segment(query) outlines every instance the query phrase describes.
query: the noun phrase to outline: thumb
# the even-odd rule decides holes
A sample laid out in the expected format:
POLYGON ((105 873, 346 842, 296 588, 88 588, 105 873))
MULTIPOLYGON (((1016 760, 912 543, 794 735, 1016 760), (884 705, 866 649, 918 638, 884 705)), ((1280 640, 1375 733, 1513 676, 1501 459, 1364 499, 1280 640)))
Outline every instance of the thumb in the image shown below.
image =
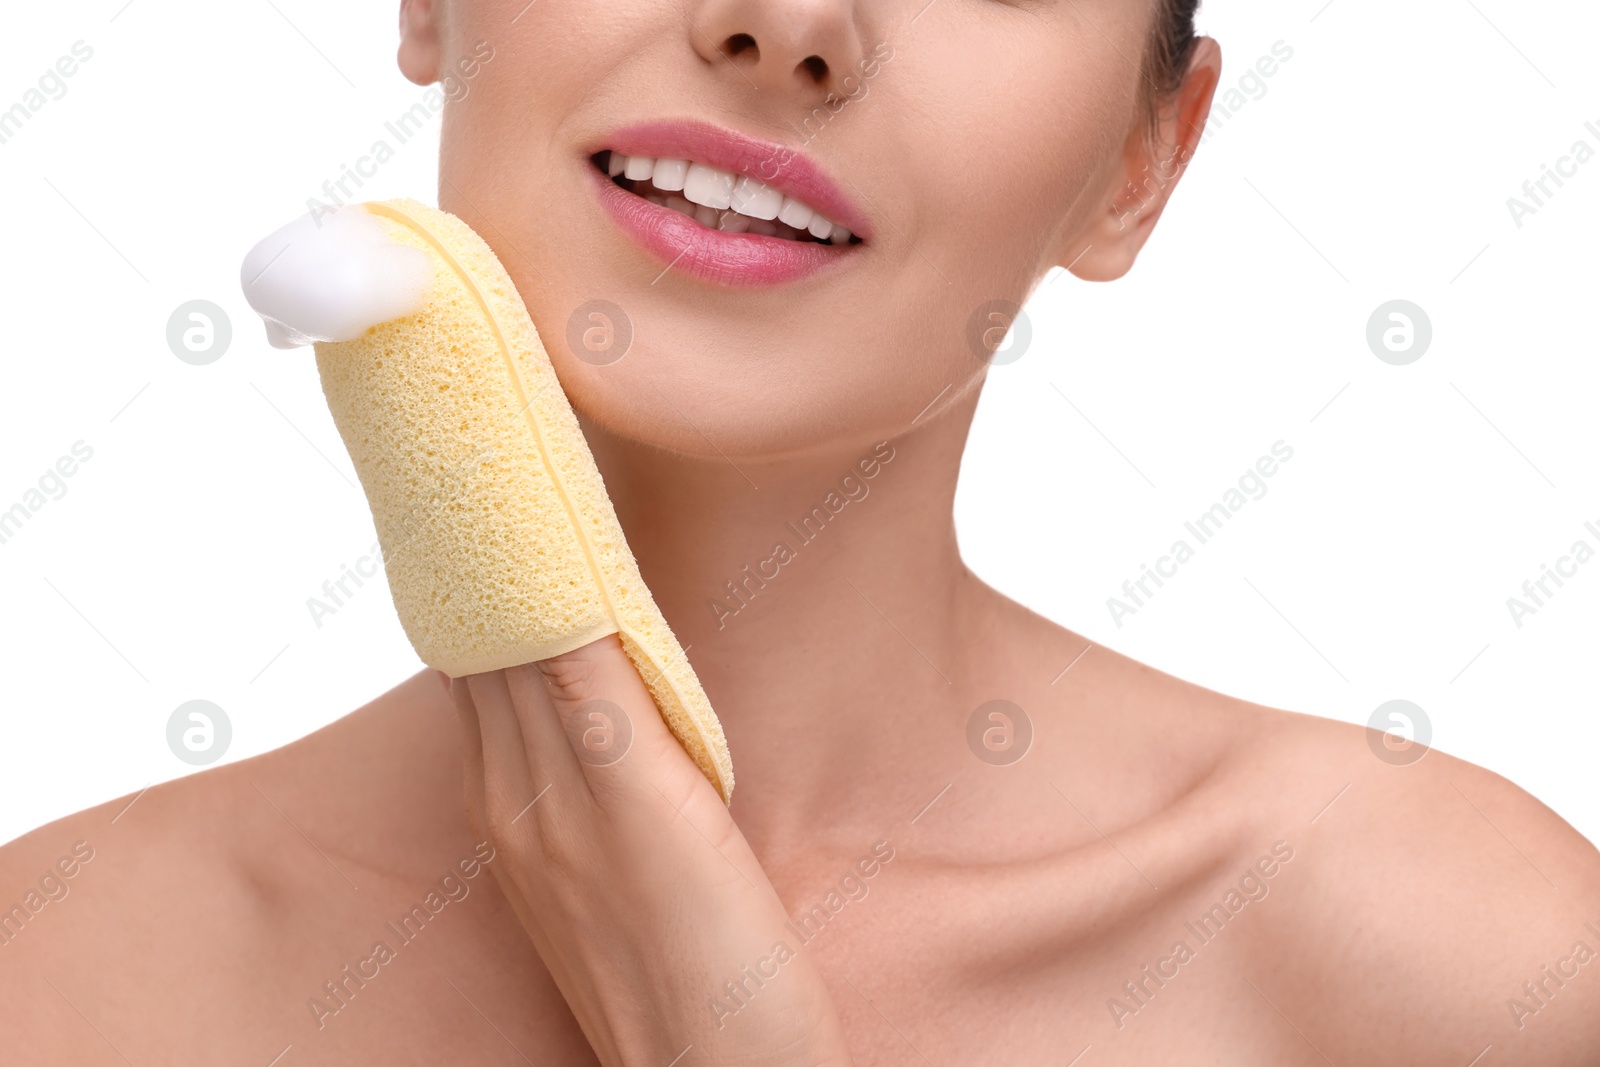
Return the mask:
POLYGON ((608 793, 621 797, 660 792, 679 807, 695 781, 716 793, 667 727, 649 691, 617 635, 613 633, 571 651, 534 664, 548 698, 597 799, 608 793))

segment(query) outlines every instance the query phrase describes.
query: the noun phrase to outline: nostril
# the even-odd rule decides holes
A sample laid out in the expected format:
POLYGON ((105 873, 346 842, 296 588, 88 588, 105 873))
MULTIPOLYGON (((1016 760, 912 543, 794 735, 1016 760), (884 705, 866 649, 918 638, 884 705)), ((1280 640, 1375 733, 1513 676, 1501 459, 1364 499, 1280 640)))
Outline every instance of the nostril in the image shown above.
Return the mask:
POLYGON ((756 49, 759 57, 759 51, 756 40, 749 33, 738 33, 729 37, 722 48, 729 57, 735 56, 749 49, 756 49))
POLYGON ((811 55, 802 61, 801 65, 806 68, 816 82, 821 83, 827 75, 829 69, 825 60, 816 55, 811 55))

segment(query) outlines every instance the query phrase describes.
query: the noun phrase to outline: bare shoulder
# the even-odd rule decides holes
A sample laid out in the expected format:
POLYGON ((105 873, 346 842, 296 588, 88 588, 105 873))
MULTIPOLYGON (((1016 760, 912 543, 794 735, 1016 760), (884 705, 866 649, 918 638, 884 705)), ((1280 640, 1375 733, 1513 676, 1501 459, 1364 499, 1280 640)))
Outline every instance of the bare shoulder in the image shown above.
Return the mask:
POLYGON ((1277 906, 1262 909, 1248 956, 1255 968, 1255 998, 1265 1017, 1295 1024, 1306 1042, 1338 1063, 1503 1062, 1557 1065, 1600 1062, 1600 852, 1561 817, 1515 784, 1481 767, 1364 727, 1230 701, 1240 731, 1227 774, 1261 814, 1262 829, 1292 844, 1296 858, 1274 888, 1277 906))
POLYGON ((115 1037, 109 1049, 102 1034, 136 1034, 145 1005, 142 991, 160 983, 177 990, 188 984, 185 975, 215 974, 219 959, 255 948, 240 936, 261 913, 232 845, 239 827, 229 823, 231 773, 217 771, 157 786, 48 824, 0 849, 0 1026, 19 1062, 97 1062, 122 1043, 115 1037))
MULTIPOLYGON (((293 945, 334 942, 351 909, 384 899, 388 884, 437 868, 464 848, 453 735, 428 717, 437 714, 421 675, 313 735, 269 753, 150 788, 48 824, 0 849, 0 1030, 21 1062, 96 1062, 127 1041, 157 1056, 150 1013, 190 998, 208 1008, 185 1027, 194 1054, 223 1058, 265 1046, 302 1021, 304 991, 276 985, 300 963, 293 945)), ((141 1063, 133 1046, 120 1052, 141 1063)))
POLYGON ((1149 936, 1171 938, 1172 953, 1111 1005, 1116 1020, 1193 1011, 1187 1022, 1258 1044, 1255 1061, 1241 1048, 1240 1061, 1384 1065, 1513 1063, 1553 1067, 1600 1064, 1600 852, 1562 818, 1522 788, 1479 766, 1368 728, 1239 700, 1178 678, 1075 636, 1052 634, 1062 665, 1044 733, 1067 738, 1046 753, 1051 771, 1074 783, 1100 832, 1110 836, 1162 895, 1149 936), (1193 957, 1207 982, 1188 981, 1181 996, 1158 991, 1172 970, 1193 957))

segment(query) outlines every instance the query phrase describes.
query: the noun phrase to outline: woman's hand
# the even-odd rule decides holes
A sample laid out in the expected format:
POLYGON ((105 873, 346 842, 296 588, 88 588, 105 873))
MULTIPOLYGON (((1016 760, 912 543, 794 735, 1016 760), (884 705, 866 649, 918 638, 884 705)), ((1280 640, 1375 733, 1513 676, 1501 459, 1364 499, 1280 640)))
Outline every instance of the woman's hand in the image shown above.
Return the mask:
POLYGON ((603 1065, 665 1067, 683 1054, 682 1067, 697 1063, 844 1067, 851 1063, 834 1007, 816 970, 790 931, 782 904, 719 796, 670 733, 615 635, 550 660, 456 679, 449 684, 464 731, 467 808, 474 832, 497 848, 496 877, 603 1065))

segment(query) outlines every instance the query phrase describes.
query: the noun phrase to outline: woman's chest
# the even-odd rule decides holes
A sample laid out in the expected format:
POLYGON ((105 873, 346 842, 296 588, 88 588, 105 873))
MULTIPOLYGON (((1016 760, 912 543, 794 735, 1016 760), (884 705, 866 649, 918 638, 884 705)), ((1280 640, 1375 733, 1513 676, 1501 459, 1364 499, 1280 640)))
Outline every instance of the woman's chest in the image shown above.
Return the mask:
MULTIPOLYGON (((700 1000, 684 1007, 720 1027, 738 1027, 741 1013, 785 980, 789 962, 809 954, 829 985, 858 1066, 1049 1063, 1079 1065, 1181 1063, 1282 1064, 1321 1062, 1271 1004, 1268 977, 1249 974, 1260 941, 1248 932, 1251 903, 1222 922, 1211 911, 1158 906, 1129 920, 1080 925, 1046 920, 1028 907, 997 913, 994 903, 941 894, 935 881, 909 877, 897 886, 883 878, 855 898, 823 892, 813 906, 791 908, 790 923, 735 973, 707 980, 700 1000)), ((303 1007, 295 1045, 313 1062, 408 1064, 450 1062, 596 1063, 564 1000, 509 910, 488 900, 477 912, 442 913, 422 927, 380 916, 364 952, 298 983, 303 1007)))
MULTIPOLYGON (((1093 1064, 1211 1061, 1210 1048, 1235 1065, 1296 1062, 1283 1037, 1298 1039, 1270 1003, 1274 962, 1263 966, 1294 902, 1284 899, 1295 868, 1289 847, 1220 870, 1206 855, 1164 865, 1166 871, 1206 871, 1163 891, 1104 842, 1029 863, 971 866, 931 860, 926 846, 904 838, 861 845, 856 854, 771 864, 770 874, 789 918, 730 973, 705 976, 702 991, 679 1008, 720 1029, 739 1026, 749 1008, 784 983, 795 960, 808 956, 826 980, 859 1064, 1073 1062, 1093 1064)), ((318 968, 299 963, 294 984, 304 1048, 333 1062, 434 1063, 444 1056, 482 1057, 482 1062, 593 1063, 587 1041, 492 878, 483 878, 466 900, 408 907, 404 902, 342 915, 341 955, 320 954, 318 968)))

